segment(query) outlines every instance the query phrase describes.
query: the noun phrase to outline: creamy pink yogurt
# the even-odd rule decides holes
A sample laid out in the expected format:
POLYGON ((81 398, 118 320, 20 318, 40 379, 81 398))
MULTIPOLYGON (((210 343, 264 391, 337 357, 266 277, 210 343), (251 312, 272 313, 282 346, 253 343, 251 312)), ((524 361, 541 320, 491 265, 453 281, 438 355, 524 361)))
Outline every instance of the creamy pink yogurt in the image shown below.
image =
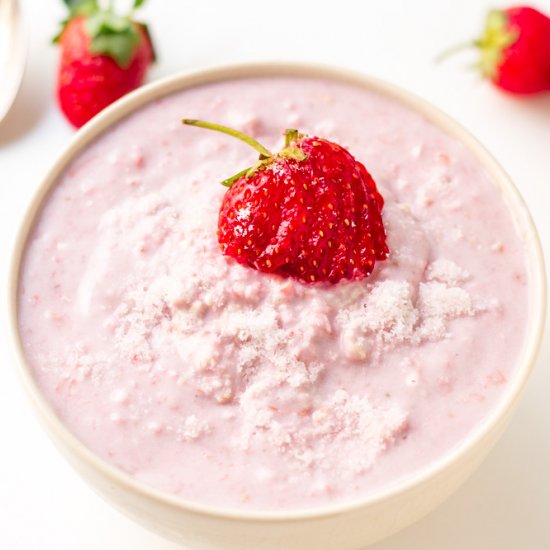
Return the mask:
POLYGON ((70 165, 47 201, 28 244, 20 284, 20 326, 27 358, 43 391, 63 422, 95 453, 137 479, 190 500, 222 506, 261 509, 304 508, 368 496, 427 467, 453 449, 498 403, 515 371, 529 308, 526 257, 511 215, 492 181, 470 151, 413 111, 374 93, 338 82, 293 78, 250 78, 203 86, 154 101, 103 135, 70 165), (218 182, 254 162, 255 152, 228 136, 180 125, 182 116, 216 121, 249 132, 275 151, 283 143, 281 132, 288 126, 344 144, 371 171, 385 199, 384 216, 391 256, 365 281, 313 286, 248 269, 221 255, 216 239, 217 215, 224 189, 218 182))

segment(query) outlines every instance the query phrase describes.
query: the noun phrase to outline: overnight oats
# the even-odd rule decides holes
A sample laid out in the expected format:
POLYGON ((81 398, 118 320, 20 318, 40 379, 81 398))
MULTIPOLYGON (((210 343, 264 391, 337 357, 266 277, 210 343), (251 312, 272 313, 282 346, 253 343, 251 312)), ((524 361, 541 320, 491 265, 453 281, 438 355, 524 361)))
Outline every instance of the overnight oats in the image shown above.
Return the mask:
MULTIPOLYGON (((290 77, 261 77, 230 80, 189 89, 151 102, 102 135, 71 163, 46 201, 28 242, 20 278, 19 324, 26 357, 42 391, 64 424, 96 454, 136 479, 190 501, 225 507, 270 510, 318 507, 369 496, 428 467, 454 449, 498 404, 515 373, 530 309, 527 257, 510 211, 482 165, 465 146, 409 108, 376 93, 340 82, 290 77), (217 220, 227 188, 218 183, 259 160, 250 146, 221 133, 181 125, 182 116, 215 121, 251 136, 273 152, 284 148, 286 127, 341 145, 367 168, 384 202, 381 212, 389 257, 381 253, 363 275, 307 282, 295 273, 260 270, 221 253, 217 220)), ((233 215, 245 227, 256 205, 244 195, 233 215)), ((310 253, 322 253, 326 242, 317 242, 310 253)), ((326 218, 311 210, 312 224, 326 218)), ((354 227, 357 219, 332 221, 354 227)), ((279 220, 276 231, 291 231, 279 220)), ((256 170, 274 170, 267 162, 256 170)))

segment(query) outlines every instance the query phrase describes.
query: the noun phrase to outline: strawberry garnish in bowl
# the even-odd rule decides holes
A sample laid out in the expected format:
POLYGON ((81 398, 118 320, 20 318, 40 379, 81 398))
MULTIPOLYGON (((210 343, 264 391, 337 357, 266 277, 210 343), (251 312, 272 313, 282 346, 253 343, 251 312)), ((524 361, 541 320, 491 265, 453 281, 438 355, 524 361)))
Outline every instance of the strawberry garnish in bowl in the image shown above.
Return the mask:
POLYGON ((328 282, 337 283, 343 279, 359 280, 371 275, 376 262, 385 260, 389 254, 382 217, 383 200, 373 179, 364 166, 340 145, 322 138, 304 135, 295 130, 285 130, 285 146, 277 153, 272 153, 252 138, 230 128, 198 120, 184 119, 184 124, 215 130, 231 135, 249 144, 261 154, 257 163, 221 183, 229 188, 223 197, 218 220, 218 240, 223 254, 232 257, 240 263, 260 271, 292 277, 306 283, 328 282))
POLYGON ((151 39, 146 25, 134 20, 133 16, 136 9, 143 4, 145 0, 135 0, 131 13, 125 16, 117 15, 110 7, 103 9, 97 0, 63 0, 69 9, 69 17, 63 22, 61 31, 53 41, 61 47, 61 54, 57 84, 57 95, 60 106, 67 119, 76 127, 80 127, 111 103, 141 85, 155 56, 151 39))

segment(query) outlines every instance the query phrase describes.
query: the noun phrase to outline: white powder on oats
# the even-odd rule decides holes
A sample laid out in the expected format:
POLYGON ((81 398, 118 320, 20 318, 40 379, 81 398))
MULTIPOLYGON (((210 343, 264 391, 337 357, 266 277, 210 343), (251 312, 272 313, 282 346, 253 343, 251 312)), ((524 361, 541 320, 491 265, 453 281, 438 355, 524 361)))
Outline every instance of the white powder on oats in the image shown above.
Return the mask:
POLYGON ((437 259, 429 265, 426 273, 426 277, 429 282, 433 280, 448 284, 453 286, 463 282, 469 278, 469 273, 453 262, 447 259, 437 259))
MULTIPOLYGON (((335 468, 334 454, 322 450, 331 443, 361 450, 341 468, 343 476, 368 469, 379 454, 407 429, 407 413, 396 404, 378 402, 365 395, 355 395, 343 390, 325 396, 319 386, 328 361, 360 369, 382 364, 383 354, 399 347, 444 338, 451 318, 473 315, 482 308, 463 286, 469 275, 451 260, 439 259, 429 264, 426 250, 405 246, 383 266, 377 279, 326 287, 322 295, 316 289, 289 279, 264 275, 250 282, 248 269, 232 263, 212 249, 218 245, 211 235, 205 235, 201 218, 212 213, 189 210, 175 214, 166 197, 150 195, 137 201, 127 201, 103 218, 100 230, 104 240, 102 263, 125 248, 144 257, 143 270, 147 272, 148 244, 153 243, 154 256, 171 270, 160 275, 151 268, 151 282, 145 285, 128 274, 127 289, 107 320, 120 356, 136 369, 151 369, 155 361, 155 348, 160 337, 167 339, 182 359, 175 371, 176 384, 194 389, 195 394, 222 407, 230 405, 238 411, 232 419, 241 423, 231 443, 243 449, 265 445, 278 449, 282 456, 306 467, 316 460, 320 468, 335 468), (196 231, 196 239, 191 242, 182 257, 173 257, 173 247, 162 245, 180 231, 196 231), (384 268, 389 272, 402 262, 411 263, 417 276, 408 281, 384 277, 384 268), (132 223, 136 209, 145 220, 138 231, 132 223), (200 259, 205 252, 214 259, 203 265, 200 259)), ((165 428, 181 442, 189 442, 212 433, 208 423, 198 412, 185 416, 180 425, 165 428)), ((93 299, 95 281, 103 272, 93 263, 79 290, 88 303, 93 299)), ((151 433, 162 433, 162 425, 147 419, 148 407, 133 407, 134 419, 142 415, 151 433)), ((407 209, 394 208, 397 216, 410 216, 407 209)), ((406 227, 415 225, 408 217, 406 227)))

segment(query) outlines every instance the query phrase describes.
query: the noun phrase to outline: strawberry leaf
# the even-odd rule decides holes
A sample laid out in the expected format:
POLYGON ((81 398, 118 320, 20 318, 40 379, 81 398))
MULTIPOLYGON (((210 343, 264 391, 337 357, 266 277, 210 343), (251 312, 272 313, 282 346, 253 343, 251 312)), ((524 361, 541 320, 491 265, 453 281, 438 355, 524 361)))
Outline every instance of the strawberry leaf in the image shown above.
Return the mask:
POLYGON ((484 76, 494 78, 502 61, 504 50, 517 41, 518 37, 518 32, 509 28, 507 15, 502 10, 492 10, 488 15, 484 35, 473 44, 481 49, 481 59, 479 66, 484 76))
POLYGON ((135 10, 140 8, 145 2, 145 0, 135 0, 134 2, 133 9, 135 10))
POLYGON ((69 9, 70 14, 71 16, 78 15, 89 15, 98 11, 99 9, 98 0, 63 0, 69 9))
POLYGON ((126 17, 119 16, 110 12, 98 12, 89 17, 86 21, 86 29, 91 38, 90 51, 95 54, 106 55, 113 58, 121 68, 125 68, 130 64, 135 48, 139 41, 140 37, 133 23, 126 17))

